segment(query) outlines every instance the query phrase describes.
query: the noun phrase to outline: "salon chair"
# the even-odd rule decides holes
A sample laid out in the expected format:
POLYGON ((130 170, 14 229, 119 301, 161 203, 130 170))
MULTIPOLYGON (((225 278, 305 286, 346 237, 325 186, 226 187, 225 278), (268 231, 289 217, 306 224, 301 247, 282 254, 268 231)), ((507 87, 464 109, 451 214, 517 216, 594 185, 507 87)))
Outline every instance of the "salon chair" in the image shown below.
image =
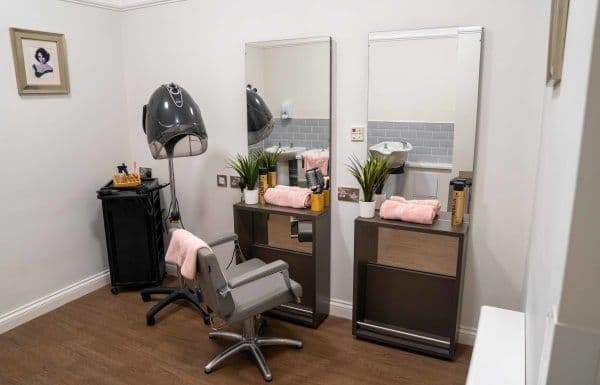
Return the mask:
MULTIPOLYGON (((271 382, 272 376, 260 347, 274 345, 302 348, 303 342, 291 339, 259 336, 256 321, 260 314, 283 304, 295 301, 299 302, 303 288, 289 277, 288 264, 280 259, 268 264, 256 258, 244 261, 224 271, 221 268, 213 251, 207 248, 203 248, 198 251, 197 272, 197 281, 213 330, 208 337, 212 339, 219 338, 236 342, 217 356, 205 366, 205 372, 210 373, 221 363, 230 357, 240 352, 249 350, 256 360, 265 380, 271 382), (238 322, 243 322, 241 334, 220 330, 238 322)), ((237 236, 233 235, 224 239, 237 243, 237 236)), ((219 244, 225 243, 222 239, 219 244)))

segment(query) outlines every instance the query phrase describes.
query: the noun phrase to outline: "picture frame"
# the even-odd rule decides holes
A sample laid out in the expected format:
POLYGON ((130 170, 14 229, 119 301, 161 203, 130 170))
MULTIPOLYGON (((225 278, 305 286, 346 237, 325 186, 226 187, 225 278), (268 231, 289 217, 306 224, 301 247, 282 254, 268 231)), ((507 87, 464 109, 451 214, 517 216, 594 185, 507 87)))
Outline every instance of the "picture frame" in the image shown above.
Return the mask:
POLYGON ((15 28, 10 28, 10 33, 17 86, 19 94, 23 95, 34 94, 69 94, 70 90, 65 38, 63 34, 15 28))
POLYGON ((551 9, 549 37, 547 68, 546 81, 547 85, 554 86, 560 82, 562 77, 563 63, 567 23, 569 4, 569 0, 552 0, 551 9))

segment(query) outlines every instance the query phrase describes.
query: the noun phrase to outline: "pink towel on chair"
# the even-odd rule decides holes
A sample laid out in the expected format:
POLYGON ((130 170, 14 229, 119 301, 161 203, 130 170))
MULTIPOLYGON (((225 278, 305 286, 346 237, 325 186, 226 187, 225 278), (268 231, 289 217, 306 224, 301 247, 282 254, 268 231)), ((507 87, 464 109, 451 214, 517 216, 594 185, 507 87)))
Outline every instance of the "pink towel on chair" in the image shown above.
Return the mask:
POLYGON ((265 196, 265 201, 270 204, 287 207, 296 208, 304 208, 309 207, 311 191, 309 189, 292 186, 277 185, 276 187, 267 189, 265 196))
POLYGON ((402 203, 421 205, 431 206, 435 208, 436 212, 436 214, 440 211, 441 207, 441 203, 437 200, 408 200, 401 196, 392 196, 388 199, 395 201, 404 202, 402 203))
POLYGON ((210 248, 207 243, 197 237, 189 231, 181 229, 177 229, 172 234, 168 249, 165 258, 165 262, 176 264, 179 266, 181 274, 184 278, 191 279, 195 279, 197 262, 197 251, 201 248, 210 248))
POLYGON ((428 205, 411 204, 395 200, 385 200, 381 206, 379 214, 381 218, 385 219, 400 220, 407 222, 410 222, 422 224, 432 224, 437 214, 435 207, 428 205))
POLYGON ((324 176, 328 176, 328 172, 329 152, 327 151, 308 151, 302 154, 304 162, 304 169, 308 170, 315 167, 319 168, 324 176))

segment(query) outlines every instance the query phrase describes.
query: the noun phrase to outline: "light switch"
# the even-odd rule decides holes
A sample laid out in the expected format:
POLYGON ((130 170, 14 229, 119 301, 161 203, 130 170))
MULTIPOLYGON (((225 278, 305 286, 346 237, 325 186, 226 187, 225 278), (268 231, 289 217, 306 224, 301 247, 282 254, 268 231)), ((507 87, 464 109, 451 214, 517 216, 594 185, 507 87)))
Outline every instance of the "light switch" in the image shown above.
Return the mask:
POLYGON ((352 127, 351 132, 351 141, 356 142, 363 142, 364 140, 364 127, 352 127))

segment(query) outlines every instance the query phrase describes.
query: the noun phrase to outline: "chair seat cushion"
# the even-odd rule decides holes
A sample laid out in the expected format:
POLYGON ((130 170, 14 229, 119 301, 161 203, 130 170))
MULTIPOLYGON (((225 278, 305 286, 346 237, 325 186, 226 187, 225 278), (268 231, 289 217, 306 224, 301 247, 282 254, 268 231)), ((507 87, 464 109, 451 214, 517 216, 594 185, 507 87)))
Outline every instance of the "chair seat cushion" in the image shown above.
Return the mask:
MULTIPOLYGON (((231 291, 232 297, 235 305, 235 309, 233 313, 227 317, 227 322, 230 323, 242 320, 254 315, 265 312, 283 304, 295 301, 294 297, 288 288, 281 273, 276 273, 236 288, 231 291)), ((265 265, 261 260, 254 258, 232 267, 226 271, 227 278, 232 278, 265 265)), ((302 297, 302 287, 296 282, 290 279, 291 287, 296 297, 302 297)))
POLYGON ((226 277, 228 280, 250 271, 258 268, 265 265, 265 262, 257 258, 252 259, 248 260, 234 266, 232 266, 224 272, 226 277))

